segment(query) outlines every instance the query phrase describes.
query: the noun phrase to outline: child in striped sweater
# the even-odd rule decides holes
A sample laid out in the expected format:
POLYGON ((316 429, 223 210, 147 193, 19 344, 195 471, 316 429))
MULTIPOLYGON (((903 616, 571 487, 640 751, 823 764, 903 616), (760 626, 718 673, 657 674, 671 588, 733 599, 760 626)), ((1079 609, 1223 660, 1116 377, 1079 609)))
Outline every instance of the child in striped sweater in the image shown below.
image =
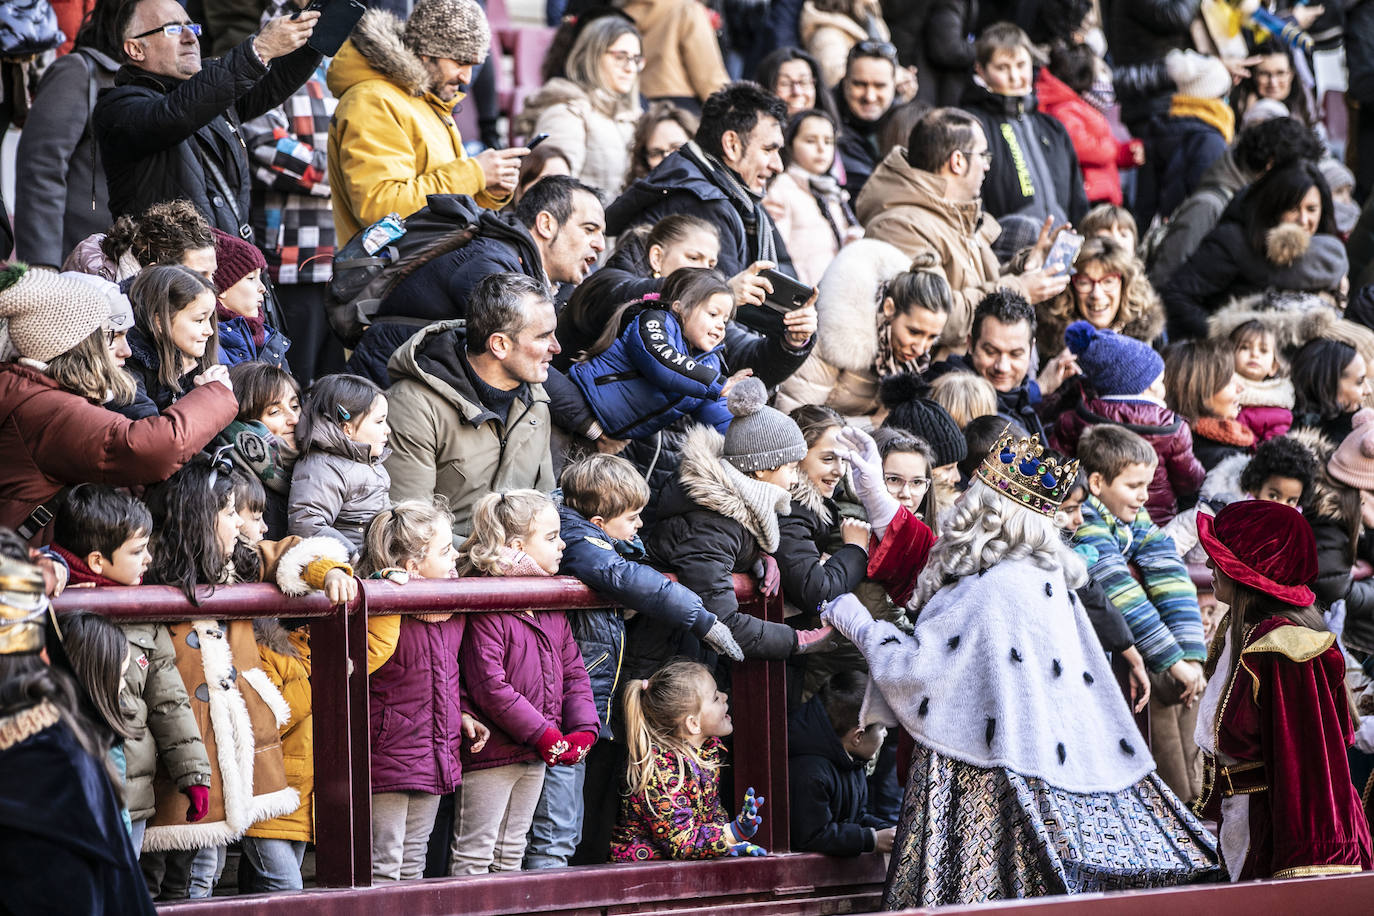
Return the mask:
POLYGON ((1206 657, 1203 629, 1195 588, 1171 538, 1153 523, 1144 509, 1157 458, 1149 442, 1124 427, 1102 424, 1091 427, 1080 439, 1078 454, 1091 494, 1082 507, 1083 523, 1074 535, 1073 546, 1085 559, 1091 578, 1102 586, 1112 604, 1121 612, 1151 673, 1151 713, 1152 745, 1159 773, 1182 800, 1191 801, 1201 790, 1201 759, 1193 740, 1197 702, 1205 685, 1202 664, 1206 657))

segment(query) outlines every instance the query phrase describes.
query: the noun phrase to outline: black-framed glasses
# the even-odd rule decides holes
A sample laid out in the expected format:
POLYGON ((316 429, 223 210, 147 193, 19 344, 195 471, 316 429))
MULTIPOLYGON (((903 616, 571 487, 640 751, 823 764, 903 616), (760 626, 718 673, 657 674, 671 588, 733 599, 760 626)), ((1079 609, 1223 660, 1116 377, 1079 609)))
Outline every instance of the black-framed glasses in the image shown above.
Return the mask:
POLYGON ((966 158, 971 159, 975 156, 983 160, 984 164, 990 166, 993 161, 993 154, 991 149, 985 149, 981 151, 974 151, 961 149, 959 150, 966 158))
POLYGON ((216 449, 210 456, 209 462, 211 467, 211 474, 209 480, 209 488, 213 490, 221 473, 228 477, 233 471, 234 467, 232 459, 233 445, 225 445, 216 449))
POLYGON ((146 32, 131 36, 132 39, 139 39, 153 36, 160 33, 175 38, 179 37, 183 30, 189 30, 194 36, 199 37, 202 33, 202 24, 192 23, 167 23, 146 32))
POLYGON ((637 71, 644 70, 646 63, 646 58, 642 55, 633 55, 623 51, 606 51, 606 55, 612 58, 616 65, 622 68, 631 67, 637 71))

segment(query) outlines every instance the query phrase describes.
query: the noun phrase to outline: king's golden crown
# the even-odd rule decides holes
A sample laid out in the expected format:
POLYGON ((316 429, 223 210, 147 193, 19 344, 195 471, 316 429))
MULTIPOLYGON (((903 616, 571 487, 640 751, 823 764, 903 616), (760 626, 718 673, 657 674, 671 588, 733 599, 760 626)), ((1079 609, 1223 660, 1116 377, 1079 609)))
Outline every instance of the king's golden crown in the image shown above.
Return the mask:
POLYGON ((1011 434, 1009 425, 977 470, 978 477, 1011 500, 1041 514, 1052 517, 1072 487, 1078 473, 1079 463, 1078 459, 1067 459, 1045 448, 1037 436, 1017 437, 1011 434))

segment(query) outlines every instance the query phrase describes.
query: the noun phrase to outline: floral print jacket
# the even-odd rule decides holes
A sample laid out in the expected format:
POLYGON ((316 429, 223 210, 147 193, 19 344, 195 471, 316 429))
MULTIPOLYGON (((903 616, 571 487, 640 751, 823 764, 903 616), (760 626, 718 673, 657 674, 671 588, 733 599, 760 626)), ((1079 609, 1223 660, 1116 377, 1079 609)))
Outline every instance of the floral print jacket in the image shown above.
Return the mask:
POLYGON ((700 750, 699 757, 714 769, 705 769, 671 749, 654 748, 652 764, 657 774, 647 793, 632 793, 623 799, 620 816, 612 836, 611 860, 619 863, 654 859, 702 859, 727 856, 730 848, 726 828, 731 820, 719 798, 719 767, 725 764, 726 750, 720 739, 710 737, 700 750), (685 779, 680 779, 680 770, 685 773, 685 779))

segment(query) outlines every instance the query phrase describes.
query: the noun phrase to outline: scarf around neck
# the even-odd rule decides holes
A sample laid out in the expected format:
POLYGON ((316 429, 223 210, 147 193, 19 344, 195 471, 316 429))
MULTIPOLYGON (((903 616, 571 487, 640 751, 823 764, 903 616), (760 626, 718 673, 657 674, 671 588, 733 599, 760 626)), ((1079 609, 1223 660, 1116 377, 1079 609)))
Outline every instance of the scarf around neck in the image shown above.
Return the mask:
POLYGON ((247 325, 255 345, 261 347, 265 341, 266 336, 265 327, 265 315, 260 307, 258 316, 250 317, 241 315, 228 309, 222 304, 217 303, 216 309, 218 321, 228 322, 241 317, 247 325))
POLYGON ((694 162, 717 187, 723 192, 744 218, 746 232, 756 237, 757 253, 746 260, 765 260, 777 263, 777 253, 774 241, 774 224, 761 204, 761 197, 747 188, 733 170, 703 150, 692 140, 678 150, 690 161, 694 162))

